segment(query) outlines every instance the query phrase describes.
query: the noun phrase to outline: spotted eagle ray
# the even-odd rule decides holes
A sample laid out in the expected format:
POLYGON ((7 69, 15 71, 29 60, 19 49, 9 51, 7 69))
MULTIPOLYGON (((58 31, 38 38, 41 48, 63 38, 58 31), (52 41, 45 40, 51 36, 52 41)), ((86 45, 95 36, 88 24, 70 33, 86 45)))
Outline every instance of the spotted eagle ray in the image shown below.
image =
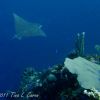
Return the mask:
POLYGON ((41 25, 37 23, 33 23, 29 22, 21 17, 14 13, 13 15, 14 19, 15 29, 16 34, 14 35, 13 39, 16 38, 20 40, 25 37, 36 37, 37 36, 46 37, 46 35, 44 31, 42 29, 42 25, 41 25))

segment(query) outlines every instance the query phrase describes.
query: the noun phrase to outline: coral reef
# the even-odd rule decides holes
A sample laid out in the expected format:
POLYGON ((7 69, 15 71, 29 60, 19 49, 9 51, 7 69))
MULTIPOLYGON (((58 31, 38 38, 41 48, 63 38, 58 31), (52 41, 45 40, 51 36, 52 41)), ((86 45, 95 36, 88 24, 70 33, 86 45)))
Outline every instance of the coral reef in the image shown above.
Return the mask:
POLYGON ((79 57, 78 58, 72 59, 66 58, 64 63, 65 67, 67 67, 70 72, 74 74, 77 74, 78 75, 77 79, 80 85, 85 88, 87 89, 91 89, 93 87, 98 90, 100 91, 100 65, 93 63, 92 62, 85 59, 86 58, 79 57))
POLYGON ((100 64, 100 55, 95 54, 93 55, 86 55, 85 58, 90 61, 97 64, 100 64))
POLYGON ((85 40, 84 42, 85 38, 85 32, 80 33, 82 34, 78 33, 77 35, 76 44, 75 46, 77 55, 80 56, 84 56, 84 44, 85 40))
POLYGON ((76 37, 75 47, 73 51, 69 53, 67 57, 71 59, 73 59, 79 57, 83 57, 88 60, 94 63, 99 64, 100 64, 100 45, 96 44, 98 45, 94 45, 96 46, 94 47, 96 51, 96 53, 92 54, 85 54, 85 32, 81 32, 83 33, 77 33, 77 39, 76 37))
POLYGON ((94 88, 89 89, 91 90, 84 90, 84 94, 85 94, 91 98, 91 99, 95 98, 96 100, 100 100, 100 92, 97 92, 99 91, 94 88))
MULTIPOLYGON (((33 68, 26 68, 23 73, 19 88, 16 92, 14 92, 10 91, 8 94, 7 100, 100 100, 100 92, 97 90, 100 90, 99 86, 100 80, 99 75, 100 77, 100 68, 98 64, 100 64, 100 55, 85 55, 84 52, 85 32, 82 32, 80 35, 78 32, 75 46, 75 50, 69 54, 64 63, 63 64, 55 65, 51 67, 44 71, 39 72, 34 70, 33 68), (92 86, 97 89, 91 89, 92 86)), ((98 53, 100 51, 100 47, 97 45, 95 47, 98 53)))
MULTIPOLYGON (((36 72, 34 69, 30 68, 26 68, 24 72, 23 73, 21 82, 20 87, 16 93, 20 95, 18 98, 13 97, 12 99, 10 96, 9 100, 98 100, 94 97, 91 97, 94 99, 90 99, 92 98, 84 92, 89 90, 82 87, 81 86, 78 81, 77 78, 77 74, 73 74, 62 64, 59 65, 55 65, 47 70, 42 72, 36 72)), ((90 91, 92 91, 91 89, 90 91)))
POLYGON ((74 51, 69 54, 68 55, 69 58, 73 59, 80 56, 82 57, 86 56, 84 55, 85 43, 85 32, 81 32, 83 33, 77 33, 77 38, 76 38, 74 51))

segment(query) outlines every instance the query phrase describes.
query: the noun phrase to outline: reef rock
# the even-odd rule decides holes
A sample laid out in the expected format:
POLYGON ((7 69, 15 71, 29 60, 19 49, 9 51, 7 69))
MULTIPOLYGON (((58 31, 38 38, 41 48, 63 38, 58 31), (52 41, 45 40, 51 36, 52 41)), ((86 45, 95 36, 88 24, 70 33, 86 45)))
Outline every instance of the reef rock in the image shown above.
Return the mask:
POLYGON ((72 59, 66 58, 64 63, 64 67, 67 67, 70 72, 74 74, 77 74, 78 75, 77 79, 78 79, 80 85, 84 88, 89 89, 94 88, 98 90, 99 92, 100 90, 100 65, 93 63, 81 57, 77 57, 79 58, 72 59))

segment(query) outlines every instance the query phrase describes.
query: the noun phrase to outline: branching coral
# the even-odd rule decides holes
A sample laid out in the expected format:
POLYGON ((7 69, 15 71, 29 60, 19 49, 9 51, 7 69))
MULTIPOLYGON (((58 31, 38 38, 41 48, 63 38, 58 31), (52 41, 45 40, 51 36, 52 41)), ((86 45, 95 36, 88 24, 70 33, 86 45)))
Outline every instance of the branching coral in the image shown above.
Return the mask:
POLYGON ((90 91, 84 90, 84 94, 85 94, 90 97, 95 99, 96 100, 100 100, 100 92, 98 92, 95 88, 91 88, 93 89, 90 89, 90 91))

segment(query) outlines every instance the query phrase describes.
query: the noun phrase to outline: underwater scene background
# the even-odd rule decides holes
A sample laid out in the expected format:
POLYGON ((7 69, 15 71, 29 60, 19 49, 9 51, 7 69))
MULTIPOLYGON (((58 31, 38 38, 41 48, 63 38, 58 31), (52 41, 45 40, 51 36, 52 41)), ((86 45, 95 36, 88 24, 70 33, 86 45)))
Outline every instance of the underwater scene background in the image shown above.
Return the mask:
POLYGON ((23 71, 26 67, 32 67, 40 71, 46 69, 51 66, 56 64, 63 63, 64 60, 67 55, 72 51, 73 51, 76 33, 84 32, 86 33, 85 44, 85 53, 88 54, 92 54, 96 53, 94 47, 96 44, 100 44, 100 1, 98 0, 67 0, 0 0, 0 91, 13 90, 15 90, 18 86, 20 81, 20 77, 23 71), (11 38, 15 35, 13 12, 30 22, 36 23, 40 23, 43 27, 43 31, 45 32, 47 36, 46 38, 42 37, 36 37, 24 38, 21 40, 13 39, 11 38))

